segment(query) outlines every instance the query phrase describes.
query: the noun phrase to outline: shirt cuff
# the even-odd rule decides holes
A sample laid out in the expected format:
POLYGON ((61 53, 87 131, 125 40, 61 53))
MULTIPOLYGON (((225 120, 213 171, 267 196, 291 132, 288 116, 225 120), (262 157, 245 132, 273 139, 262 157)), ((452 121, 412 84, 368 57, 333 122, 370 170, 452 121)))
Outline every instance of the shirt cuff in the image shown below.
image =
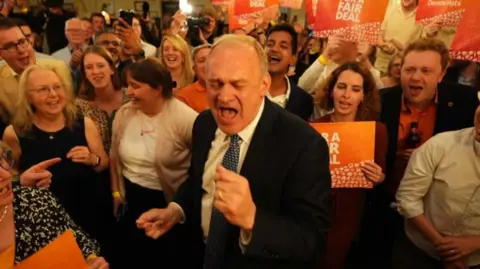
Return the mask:
POLYGON ((181 224, 182 224, 186 221, 186 217, 184 212, 182 208, 179 204, 175 202, 171 202, 171 204, 172 204, 177 207, 178 207, 182 215, 182 219, 178 222, 181 224))
POLYGON ((244 254, 245 254, 247 248, 251 241, 252 235, 252 233, 250 232, 244 231, 243 228, 240 232, 239 245, 243 255, 244 254))

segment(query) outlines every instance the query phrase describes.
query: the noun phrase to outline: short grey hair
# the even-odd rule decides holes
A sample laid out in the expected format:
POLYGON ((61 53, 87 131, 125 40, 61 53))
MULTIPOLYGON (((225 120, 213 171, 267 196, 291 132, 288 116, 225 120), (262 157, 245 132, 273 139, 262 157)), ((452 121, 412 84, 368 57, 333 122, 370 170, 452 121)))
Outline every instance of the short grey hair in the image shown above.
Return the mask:
POLYGON ((195 60, 195 58, 199 51, 200 51, 204 49, 211 49, 213 46, 212 45, 207 43, 208 44, 204 44, 196 47, 192 50, 192 59, 195 60))
POLYGON ((69 23, 76 21, 80 23, 80 26, 82 30, 85 30, 84 26, 82 22, 82 19, 78 18, 75 17, 75 18, 68 19, 65 24, 65 31, 67 30, 69 23))
POLYGON ((246 45, 247 46, 254 49, 258 57, 259 62, 260 66, 260 71, 262 76, 268 74, 268 62, 266 53, 262 45, 254 38, 250 36, 242 35, 227 34, 222 36, 217 40, 215 42, 211 49, 212 51, 223 43, 236 44, 246 45))
MULTIPOLYGON (((98 31, 95 33, 95 40, 97 40, 101 35, 106 34, 115 34, 115 32, 113 28, 105 28, 105 29, 98 31)), ((95 45, 99 45, 96 43, 95 41, 95 45)))

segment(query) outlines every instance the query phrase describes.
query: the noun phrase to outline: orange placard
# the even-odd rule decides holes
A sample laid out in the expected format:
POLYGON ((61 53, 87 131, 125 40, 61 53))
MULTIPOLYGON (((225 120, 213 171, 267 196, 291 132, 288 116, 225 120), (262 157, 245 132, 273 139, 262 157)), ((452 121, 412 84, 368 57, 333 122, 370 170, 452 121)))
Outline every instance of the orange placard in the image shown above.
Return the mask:
POLYGON ((76 242, 73 232, 70 229, 33 255, 26 259, 13 268, 18 269, 87 269, 88 266, 79 247, 76 242))
POLYGON ((315 20, 317 5, 318 0, 305 0, 305 7, 308 25, 310 29, 313 29, 315 24, 315 20))
POLYGON ((279 5, 282 7, 294 9, 301 9, 302 7, 302 0, 279 0, 279 5))
POLYGON ((228 6, 230 4, 231 0, 211 0, 212 5, 221 6, 228 6))
POLYGON ((437 20, 441 23, 441 26, 451 27, 455 27, 459 24, 466 7, 478 0, 420 0, 417 8, 416 19, 418 23, 423 25, 427 25, 437 20))
POLYGON ((314 33, 315 37, 326 37, 334 35, 338 35, 349 41, 367 41, 371 44, 376 44, 389 0, 329 0, 327 1, 318 1, 316 11, 314 33))
POLYGON ((477 62, 480 62, 480 34, 476 34, 480 32, 480 17, 477 12, 480 8, 480 5, 475 5, 466 9, 463 15, 463 17, 459 25, 458 24, 457 32, 451 46, 451 54, 454 59, 465 60, 477 62))
POLYGON ((240 28, 244 29, 248 33, 255 29, 255 24, 259 24, 255 22, 258 18, 261 18, 260 21, 267 22, 278 19, 279 13, 279 6, 277 5, 271 6, 262 10, 248 14, 239 15, 235 15, 235 7, 234 3, 230 3, 228 7, 229 27, 230 31, 234 29, 240 28))
POLYGON ((278 6, 279 2, 279 0, 234 0, 234 14, 237 15, 242 15, 249 14, 261 11, 272 6, 278 6))
POLYGON ((366 161, 371 161, 374 159, 375 137, 375 122, 346 122, 342 123, 311 123, 312 127, 322 135, 328 143, 330 155, 330 169, 332 177, 332 188, 373 188, 372 182, 367 180, 360 168, 361 164, 366 161))

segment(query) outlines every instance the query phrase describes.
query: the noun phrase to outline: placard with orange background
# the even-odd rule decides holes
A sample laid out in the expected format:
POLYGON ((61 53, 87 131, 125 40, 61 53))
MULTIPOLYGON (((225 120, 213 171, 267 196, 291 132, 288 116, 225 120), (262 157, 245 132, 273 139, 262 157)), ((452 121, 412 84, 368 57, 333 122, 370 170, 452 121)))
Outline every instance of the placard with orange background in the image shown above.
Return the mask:
POLYGON ((465 60, 477 62, 480 62, 480 35, 472 33, 480 33, 480 18, 478 15, 478 10, 480 10, 480 4, 479 4, 468 7, 463 14, 463 17, 459 25, 458 24, 457 32, 451 46, 451 54, 454 59, 465 60))
POLYGON ((349 41, 367 41, 371 44, 376 44, 381 28, 381 23, 383 22, 389 0, 330 0, 326 1, 318 1, 316 11, 314 33, 315 37, 326 37, 334 35, 338 35, 349 41))
POLYGON ((302 8, 302 4, 303 0, 279 0, 279 5, 282 7, 294 9, 300 9, 302 8))
POLYGON ((305 7, 307 20, 308 26, 312 29, 313 29, 315 24, 315 20, 317 5, 318 0, 305 0, 305 7))
POLYGON ((88 266, 71 230, 68 230, 46 246, 33 255, 23 261, 14 267, 14 269, 84 269, 88 269, 88 266))
POLYGON ((234 14, 237 15, 241 15, 250 14, 261 11, 272 6, 278 6, 279 2, 279 0, 234 0, 234 14))
POLYGON ((344 122, 342 123, 311 123, 311 126, 324 137, 328 144, 330 153, 330 169, 332 177, 332 188, 373 188, 373 183, 366 179, 360 168, 361 164, 366 161, 374 161, 375 139, 375 122, 344 122))
POLYGON ((240 28, 244 29, 248 33, 256 28, 254 27, 261 23, 267 23, 278 18, 280 12, 279 10, 279 6, 277 5, 270 6, 252 13, 239 15, 235 15, 235 0, 232 0, 228 7, 228 11, 229 29, 230 31, 234 29, 240 28))
POLYGON ((420 0, 417 7, 416 20, 419 24, 428 25, 436 20, 439 20, 441 26, 451 27, 455 27, 459 25, 463 13, 468 6, 479 1, 477 0, 420 0))

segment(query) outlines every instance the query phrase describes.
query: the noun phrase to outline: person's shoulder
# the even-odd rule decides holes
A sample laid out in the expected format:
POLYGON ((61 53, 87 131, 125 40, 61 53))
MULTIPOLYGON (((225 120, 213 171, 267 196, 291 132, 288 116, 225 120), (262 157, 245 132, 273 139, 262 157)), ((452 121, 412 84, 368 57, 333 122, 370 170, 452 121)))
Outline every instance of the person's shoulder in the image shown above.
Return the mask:
POLYGON ((68 48, 69 47, 65 47, 63 48, 58 50, 52 53, 52 57, 55 57, 63 55, 67 52, 68 48))
POLYGON ((40 65, 52 68, 56 68, 67 69, 68 71, 68 67, 64 61, 52 58, 40 58, 42 59, 37 59, 37 63, 40 65))
POLYGON ((312 139, 321 138, 321 135, 316 131, 313 128, 309 123, 297 116, 287 111, 279 106, 274 105, 270 105, 269 108, 273 110, 276 115, 273 120, 272 124, 275 131, 274 131, 277 137, 282 137, 294 141, 313 142, 312 139))
POLYGON ((178 91, 175 95, 175 97, 185 98, 189 98, 188 97, 192 92, 196 91, 196 83, 194 83, 189 85, 179 90, 178 91))
POLYGON ((443 92, 448 92, 455 96, 469 96, 473 94, 476 94, 476 90, 473 87, 465 85, 450 81, 442 81, 439 85, 438 90, 439 88, 439 95, 443 92))
POLYGON ((379 90, 379 93, 382 98, 387 98, 393 96, 397 96, 397 95, 402 93, 402 89, 400 85, 396 85, 396 86, 384 88, 379 90))
POLYGON ((183 102, 173 97, 168 100, 169 106, 169 110, 173 117, 175 117, 179 119, 187 117, 188 118, 195 118, 198 114, 198 113, 186 104, 183 102))
POLYGON ((290 81, 291 85, 291 91, 293 92, 301 98, 303 99, 310 100, 313 102, 313 96, 297 85, 297 84, 290 81))
POLYGON ((36 187, 28 187, 20 186, 18 182, 14 184, 13 190, 15 198, 17 201, 16 205, 24 212, 26 211, 31 212, 37 211, 43 208, 54 208, 58 206, 58 202, 57 201, 49 190, 36 187))

